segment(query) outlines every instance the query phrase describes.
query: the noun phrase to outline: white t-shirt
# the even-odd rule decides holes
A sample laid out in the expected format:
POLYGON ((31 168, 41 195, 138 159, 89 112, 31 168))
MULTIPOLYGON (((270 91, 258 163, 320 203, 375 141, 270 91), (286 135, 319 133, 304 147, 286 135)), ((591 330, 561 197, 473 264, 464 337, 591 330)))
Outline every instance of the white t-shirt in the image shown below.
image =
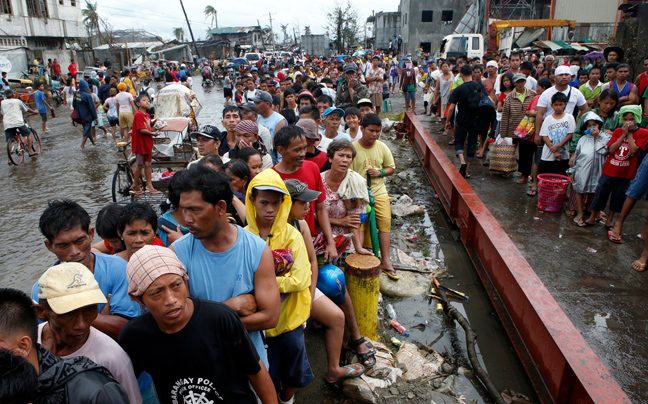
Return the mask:
MULTIPOLYGON (((578 89, 569 86, 565 91, 561 92, 567 96, 568 96, 568 102, 564 112, 568 115, 573 114, 575 108, 586 104, 586 100, 582 94, 578 89)), ((551 99, 558 91, 555 86, 553 86, 545 91, 539 96, 537 107, 543 107, 547 109, 544 115, 544 119, 553 114, 554 110, 551 106, 551 99)))
POLYGON ((115 99, 118 105, 119 113, 134 113, 131 105, 131 101, 134 101, 134 97, 128 91, 123 91, 116 95, 115 99))
POLYGON ((24 104, 24 102, 18 99, 7 99, 2 101, 0 105, 0 111, 3 116, 4 130, 18 127, 25 125, 23 116, 23 112, 28 111, 28 107, 24 104))
POLYGON ((530 89, 535 91, 537 87, 537 80, 534 78, 530 76, 529 75, 526 79, 525 88, 530 89))
MULTIPOLYGON (((88 339, 84 345, 74 353, 61 357, 64 359, 84 356, 96 363, 108 369, 117 381, 125 390, 131 404, 141 404, 143 400, 141 396, 138 383, 134 373, 133 365, 127 353, 110 337, 91 326, 88 339)), ((43 327, 48 323, 40 323, 38 330, 38 343, 42 342, 42 333, 43 327)))
POLYGON ((327 152, 328 147, 332 142, 334 140, 345 139, 351 141, 352 141, 350 136, 346 133, 344 132, 338 131, 336 137, 332 139, 327 138, 324 131, 322 131, 319 133, 321 137, 321 140, 317 147, 320 151, 327 152))
MULTIPOLYGON (((569 134, 574 132, 576 124, 573 115, 565 113, 561 119, 555 119, 552 114, 544 119, 540 132, 541 137, 548 137, 554 145, 558 144, 564 140, 569 134)), ((555 161, 554 156, 545 143, 543 149, 541 159, 545 161, 555 161)), ((559 149, 563 161, 569 159, 569 154, 568 150, 569 144, 568 142, 559 149)))

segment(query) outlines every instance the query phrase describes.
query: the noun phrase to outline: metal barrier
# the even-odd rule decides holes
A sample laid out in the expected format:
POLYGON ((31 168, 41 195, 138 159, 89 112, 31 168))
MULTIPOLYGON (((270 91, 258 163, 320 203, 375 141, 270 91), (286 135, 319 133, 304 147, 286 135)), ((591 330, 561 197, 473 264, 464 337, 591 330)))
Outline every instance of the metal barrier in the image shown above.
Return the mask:
POLYGON ((409 112, 404 115, 408 137, 451 220, 459 227, 462 240, 471 258, 505 329, 542 403, 578 404, 583 403, 632 403, 627 396, 569 319, 526 260, 472 188, 461 175, 413 113, 409 112))

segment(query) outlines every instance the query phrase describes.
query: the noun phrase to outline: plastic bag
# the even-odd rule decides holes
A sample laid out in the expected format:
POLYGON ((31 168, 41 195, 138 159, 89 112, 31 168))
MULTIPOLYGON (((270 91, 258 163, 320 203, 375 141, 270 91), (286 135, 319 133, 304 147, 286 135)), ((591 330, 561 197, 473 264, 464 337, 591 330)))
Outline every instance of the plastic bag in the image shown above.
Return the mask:
POLYGON ((107 116, 108 120, 113 121, 117 120, 119 119, 118 112, 116 107, 116 103, 113 103, 110 107, 107 113, 107 116))
POLYGON ((527 140, 531 139, 534 135, 535 131, 535 118, 533 117, 524 116, 524 117, 515 129, 514 134, 519 138, 523 140, 527 140))

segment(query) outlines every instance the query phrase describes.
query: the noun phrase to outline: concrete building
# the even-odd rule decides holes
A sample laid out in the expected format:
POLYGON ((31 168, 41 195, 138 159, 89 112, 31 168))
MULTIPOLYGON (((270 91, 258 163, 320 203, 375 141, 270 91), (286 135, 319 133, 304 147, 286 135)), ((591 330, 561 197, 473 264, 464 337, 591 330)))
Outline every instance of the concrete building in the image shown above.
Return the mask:
POLYGON ((226 27, 214 28, 209 31, 209 35, 210 41, 227 41, 230 45, 230 56, 238 56, 244 51, 250 51, 256 48, 262 49, 264 45, 263 41, 264 33, 260 26, 252 26, 248 27, 226 27))
MULTIPOLYGON (((0 69, 7 71, 10 78, 19 78, 23 72, 28 70, 28 63, 40 56, 46 63, 48 59, 57 58, 65 73, 70 60, 82 49, 80 44, 86 44, 88 40, 88 35, 82 20, 81 8, 84 3, 78 0, 0 0, 0 69)), ((78 67, 83 68, 85 64, 79 59, 78 67)))
POLYGON ((368 23, 373 24, 372 32, 374 33, 373 40, 373 47, 377 49, 387 50, 389 47, 389 41, 401 34, 401 12, 382 12, 382 11, 370 16, 367 20, 368 23))
POLYGON ((455 27, 467 9, 474 0, 441 0, 435 1, 401 0, 399 6, 401 33, 403 41, 403 52, 414 54, 420 45, 424 52, 434 53, 439 47, 443 37, 452 33, 455 27))
POLYGON ((322 34, 320 35, 302 35, 301 37, 302 51, 307 54, 315 56, 327 56, 327 57, 331 55, 330 45, 330 41, 327 35, 322 34))

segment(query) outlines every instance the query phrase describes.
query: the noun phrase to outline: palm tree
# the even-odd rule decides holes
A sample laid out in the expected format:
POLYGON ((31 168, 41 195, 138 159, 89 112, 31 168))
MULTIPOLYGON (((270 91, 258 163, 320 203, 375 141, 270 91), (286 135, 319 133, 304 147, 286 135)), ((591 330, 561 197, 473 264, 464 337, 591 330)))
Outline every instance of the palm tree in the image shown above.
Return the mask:
POLYGON ((86 8, 82 10, 83 22, 89 29, 92 32, 96 31, 99 38, 101 42, 104 42, 100 27, 102 22, 102 20, 97 11, 97 4, 96 2, 93 4, 86 0, 86 8))
POLYGON ((206 18, 211 18, 211 24, 214 28, 218 28, 217 14, 217 10, 212 6, 208 4, 203 12, 204 13, 206 18))
POLYGON ((175 37, 177 41, 182 42, 184 41, 184 34, 185 36, 184 30, 182 27, 178 27, 173 30, 173 34, 175 37))
POLYGON ((281 24, 280 27, 283 34, 283 42, 286 43, 288 39, 287 28, 288 28, 288 24, 281 24))

